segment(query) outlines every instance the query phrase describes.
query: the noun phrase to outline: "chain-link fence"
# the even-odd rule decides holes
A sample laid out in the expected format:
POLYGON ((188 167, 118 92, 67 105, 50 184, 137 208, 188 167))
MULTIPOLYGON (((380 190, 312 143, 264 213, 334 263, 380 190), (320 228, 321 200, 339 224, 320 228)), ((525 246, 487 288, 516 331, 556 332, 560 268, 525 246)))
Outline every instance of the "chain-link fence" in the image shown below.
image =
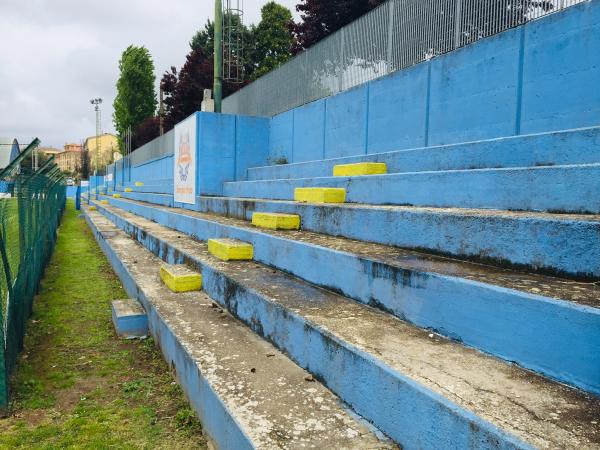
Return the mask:
POLYGON ((388 1, 320 42, 280 67, 223 100, 223 112, 237 114, 272 116, 318 99, 323 98, 448 52, 473 42, 581 2, 586 0, 388 0, 388 1))
POLYGON ((65 203, 65 186, 62 174, 52 159, 34 172, 27 167, 26 159, 38 142, 36 139, 10 166, 0 171, 0 410, 7 408, 9 378, 16 361, 17 354, 22 349, 26 323, 31 313, 33 299, 56 239, 56 232, 65 203))

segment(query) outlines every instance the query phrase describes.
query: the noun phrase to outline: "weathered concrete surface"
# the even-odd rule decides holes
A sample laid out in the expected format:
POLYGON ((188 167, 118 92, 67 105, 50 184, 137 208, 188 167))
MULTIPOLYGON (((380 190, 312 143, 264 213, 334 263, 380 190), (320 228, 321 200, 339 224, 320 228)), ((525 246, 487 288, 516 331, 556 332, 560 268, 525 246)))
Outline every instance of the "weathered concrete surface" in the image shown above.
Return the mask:
MULTIPOLYGON (((600 228, 600 215, 527 212, 499 210, 354 204, 330 205, 305 204, 291 201, 225 197, 210 197, 200 196, 196 205, 186 205, 186 209, 212 213, 250 220, 249 216, 254 211, 286 212, 302 215, 303 229, 352 239, 421 250, 487 263, 499 264, 548 274, 585 279, 600 279, 600 243, 597 238, 600 228)), ((126 194, 125 198, 173 207, 173 194, 134 193, 126 194)))
POLYGON ((488 262, 556 275, 586 279, 600 279, 600 215, 581 215, 470 209, 348 204, 340 205, 315 205, 290 201, 204 196, 198 198, 197 210, 250 221, 254 212, 280 212, 302 216, 302 230, 315 232, 382 244, 427 251, 482 262, 488 262))
MULTIPOLYGON (((324 177, 331 176, 336 165, 363 162, 380 162, 386 164, 389 173, 490 168, 525 167, 556 165, 564 165, 594 163, 600 161, 600 127, 588 128, 519 136, 506 137, 466 143, 426 147, 323 160, 318 157, 298 163, 248 168, 248 181, 259 180, 324 177)), ((390 112, 390 118, 395 115, 390 112)))
POLYGON ((553 211, 600 214, 600 163, 563 166, 435 171, 404 173, 358 177, 331 177, 273 180, 226 182, 223 189, 224 195, 230 197, 239 197, 292 200, 295 188, 316 186, 322 187, 345 188, 347 193, 346 201, 352 203, 405 205, 443 207, 482 208, 516 210, 553 211))
POLYGON ((162 261, 134 241, 97 213, 86 211, 89 222, 102 246, 129 293, 138 295, 150 314, 151 331, 201 419, 205 430, 217 443, 220 449, 260 448, 265 449, 333 448, 340 449, 382 449, 395 447, 390 442, 375 435, 371 428, 357 419, 341 405, 339 399, 318 382, 306 381, 308 374, 271 345, 261 339, 245 326, 218 307, 203 293, 172 293, 159 280, 159 269, 162 261))
POLYGON ((130 223, 126 230, 163 257, 195 264, 204 272, 207 293, 319 377, 356 409, 408 448, 501 448, 524 447, 517 441, 511 440, 507 432, 538 448, 596 448, 600 443, 600 428, 596 422, 600 410, 600 399, 550 381, 512 365, 504 363, 424 330, 406 324, 386 314, 330 292, 315 287, 257 263, 223 263, 209 255, 204 244, 182 239, 180 233, 127 213, 121 213, 130 223))
POLYGON ((204 241, 215 236, 237 238, 254 244, 256 260, 386 311, 421 327, 432 329, 446 336, 553 378, 600 394, 600 355, 596 350, 600 345, 600 317, 598 285, 523 273, 448 259, 400 249, 307 232, 291 232, 259 231, 246 222, 219 216, 159 207, 132 201, 118 200, 111 204, 204 241))
POLYGON ((116 300, 112 301, 112 319, 117 334, 122 337, 127 338, 144 337, 148 335, 148 322, 146 312, 138 301, 134 299, 126 299, 124 300, 116 300))

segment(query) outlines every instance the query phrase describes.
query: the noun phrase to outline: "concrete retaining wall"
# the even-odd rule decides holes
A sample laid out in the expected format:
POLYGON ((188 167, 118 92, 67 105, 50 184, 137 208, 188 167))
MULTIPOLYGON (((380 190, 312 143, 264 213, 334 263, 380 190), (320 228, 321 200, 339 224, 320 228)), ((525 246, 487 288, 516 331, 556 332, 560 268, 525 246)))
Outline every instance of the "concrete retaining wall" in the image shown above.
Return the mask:
POLYGON ((328 98, 295 109, 273 117, 270 132, 270 160, 277 161, 298 162, 478 140, 498 137, 600 125, 600 1, 594 0, 480 41, 456 51, 328 98))

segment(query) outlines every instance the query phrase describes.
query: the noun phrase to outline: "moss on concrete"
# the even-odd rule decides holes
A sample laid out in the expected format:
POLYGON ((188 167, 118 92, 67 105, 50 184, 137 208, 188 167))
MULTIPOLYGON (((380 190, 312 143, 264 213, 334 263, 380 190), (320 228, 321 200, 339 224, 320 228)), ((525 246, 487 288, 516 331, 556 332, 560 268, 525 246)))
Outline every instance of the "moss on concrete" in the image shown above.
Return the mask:
POLYGON ((12 381, 13 395, 10 416, 0 420, 0 448, 121 448, 206 448, 206 442, 199 424, 153 341, 125 341, 118 339, 112 327, 110 300, 127 297, 84 221, 69 203, 60 229, 57 246, 34 304, 34 312, 28 328, 25 348, 19 359, 18 368, 12 381))

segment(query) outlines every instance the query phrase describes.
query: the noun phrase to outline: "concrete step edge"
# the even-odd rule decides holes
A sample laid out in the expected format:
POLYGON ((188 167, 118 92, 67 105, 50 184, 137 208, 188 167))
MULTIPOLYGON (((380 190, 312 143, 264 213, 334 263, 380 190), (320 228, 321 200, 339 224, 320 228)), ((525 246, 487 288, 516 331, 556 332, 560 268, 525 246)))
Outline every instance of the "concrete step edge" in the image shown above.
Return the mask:
POLYGON ((320 383, 307 381, 308 374, 271 345, 257 336, 240 322, 214 306, 205 293, 174 294, 162 285, 157 275, 162 261, 148 250, 137 245, 134 240, 95 212, 86 211, 86 218, 96 238, 130 295, 138 297, 148 313, 151 333, 160 345, 166 360, 173 369, 190 402, 200 417, 204 429, 217 444, 219 449, 290 448, 314 445, 320 448, 397 448, 389 440, 342 404, 339 399, 320 383), (277 396, 273 396, 274 381, 278 387, 277 396))
MULTIPOLYGON (((508 361, 515 361, 523 366, 547 376, 592 392, 600 393, 600 385, 595 368, 600 364, 600 356, 594 350, 600 343, 600 308, 546 297, 538 293, 525 292, 467 278, 416 271, 408 268, 398 271, 383 261, 372 260, 336 249, 324 247, 303 241, 290 241, 282 234, 218 223, 182 210, 171 211, 120 200, 110 201, 115 208, 113 214, 132 214, 169 227, 203 241, 215 236, 236 238, 254 244, 255 260, 294 275, 309 282, 342 294, 364 304, 368 304, 423 328, 427 328, 508 361), (344 267, 333 278, 331 268, 344 267)), ((98 205, 99 211, 108 211, 105 205, 98 205)))
MULTIPOLYGON (((369 341, 370 330, 379 328, 389 342, 402 341, 404 346, 411 347, 411 339, 419 339, 431 350, 423 350, 425 366, 432 349, 445 344, 444 350, 434 359, 447 358, 446 374, 455 361, 467 359, 463 367, 472 367, 471 376, 466 376, 473 388, 472 394, 483 398, 490 388, 485 381, 472 379, 481 367, 488 379, 496 379, 493 368, 510 374, 509 378, 515 383, 512 388, 506 385, 507 377, 498 382, 499 390, 506 389, 506 398, 522 390, 515 385, 532 386, 553 398, 540 401, 553 411, 566 400, 572 403, 577 396, 578 411, 586 417, 593 415, 593 408, 600 401, 527 373, 511 366, 431 335, 428 339, 425 331, 420 331, 364 306, 356 304, 338 295, 307 291, 308 287, 296 287, 291 279, 278 283, 276 279, 285 275, 270 275, 271 269, 257 265, 225 265, 211 259, 200 244, 179 239, 177 232, 147 221, 143 227, 127 226, 127 218, 121 224, 129 235, 135 235, 140 242, 163 256, 172 253, 201 270, 207 283, 205 288, 210 295, 256 331, 291 356, 302 366, 314 373, 355 408, 398 442, 408 448, 439 437, 422 435, 426 430, 419 430, 418 435, 405 436, 398 417, 391 414, 387 407, 404 417, 407 411, 398 411, 403 399, 392 394, 399 383, 413 390, 413 402, 409 408, 418 415, 426 403, 434 400, 433 415, 444 414, 443 410, 463 395, 448 400, 441 391, 428 392, 439 379, 427 387, 420 384, 427 377, 407 376, 402 372, 408 368, 401 363, 387 359, 399 347, 369 341), (365 374, 381 381, 378 386, 358 388, 353 382, 336 379, 336 375, 357 380, 358 385, 365 383, 360 374, 365 374), (346 332, 338 320, 328 320, 329 309, 345 317, 341 322, 352 321, 346 332), (304 330, 306 343, 298 342, 300 330, 304 330), (328 355, 326 348, 335 348, 335 356, 328 355), (320 312, 316 312, 311 300, 317 305, 320 312), (321 301, 318 296, 330 299, 321 301), (385 402, 386 408, 377 401, 385 402), (355 322, 357 317, 363 324, 355 322)), ((510 412, 497 404, 488 418, 479 416, 489 413, 484 409, 464 410, 464 404, 453 407, 456 422, 466 421, 473 429, 472 417, 480 428, 470 441, 486 428, 486 420, 498 414, 493 420, 497 429, 509 432, 500 438, 504 444, 507 437, 514 433, 534 445, 543 445, 533 429, 530 435, 497 420, 510 412)), ((579 438, 585 447, 587 438, 562 435, 563 431, 547 429, 549 442, 556 446, 561 439, 579 438)), ((510 420, 521 423, 532 407, 538 416, 546 415, 535 401, 510 420)), ((416 361, 411 359, 411 365, 421 365, 416 361)), ((450 383, 461 384, 458 378, 450 383)), ((413 425, 414 419, 405 417, 413 425)), ((460 448, 460 441, 454 443, 460 448)))

